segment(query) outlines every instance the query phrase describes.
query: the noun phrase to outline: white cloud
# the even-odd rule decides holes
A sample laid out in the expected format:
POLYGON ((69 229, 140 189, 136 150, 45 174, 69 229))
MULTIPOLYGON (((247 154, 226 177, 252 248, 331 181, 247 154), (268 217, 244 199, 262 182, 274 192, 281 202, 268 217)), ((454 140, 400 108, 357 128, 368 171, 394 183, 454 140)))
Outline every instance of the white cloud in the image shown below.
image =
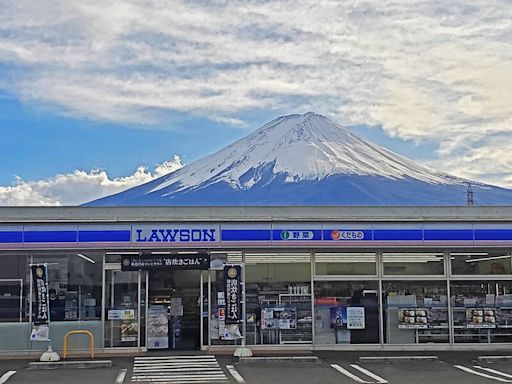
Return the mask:
POLYGON ((105 170, 93 170, 89 171, 77 170, 68 174, 59 174, 47 180, 25 181, 18 177, 12 186, 0 186, 0 205, 11 206, 28 206, 35 205, 44 206, 67 205, 79 205, 95 199, 117 193, 138 185, 145 183, 174 171, 182 167, 181 159, 176 154, 172 159, 156 165, 152 173, 146 166, 139 166, 132 175, 111 179, 105 170))
MULTIPOLYGON (((44 0, 0 0, 0 64, 6 64, 4 75, 0 75, 0 86, 29 103, 37 102, 54 106, 60 113, 100 120, 152 124, 158 122, 159 113, 164 111, 193 113, 221 123, 244 126, 244 113, 263 109, 294 112, 313 110, 330 115, 344 124, 380 124, 391 136, 418 141, 427 140, 439 143, 438 161, 444 170, 456 162, 459 175, 473 173, 478 178, 486 177, 483 171, 498 174, 503 171, 502 164, 491 162, 485 168, 461 155, 469 151, 490 154, 489 138, 499 134, 504 139, 494 144, 507 159, 512 136, 512 8, 510 0, 440 1, 413 0, 405 2, 390 0, 350 1, 311 0, 307 1, 199 1, 128 0, 118 1, 44 0)), ((503 185, 511 185, 506 176, 496 180, 503 185)))

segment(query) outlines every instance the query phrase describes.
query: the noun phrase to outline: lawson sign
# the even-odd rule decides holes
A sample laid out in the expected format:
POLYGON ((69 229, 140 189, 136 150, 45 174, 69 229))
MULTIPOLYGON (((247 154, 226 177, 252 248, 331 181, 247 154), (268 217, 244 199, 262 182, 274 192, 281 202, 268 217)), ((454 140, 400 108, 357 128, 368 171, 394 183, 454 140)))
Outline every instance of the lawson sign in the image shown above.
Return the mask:
POLYGON ((219 242, 219 226, 198 225, 190 224, 192 225, 159 224, 161 225, 141 226, 132 226, 132 243, 204 243, 219 242))

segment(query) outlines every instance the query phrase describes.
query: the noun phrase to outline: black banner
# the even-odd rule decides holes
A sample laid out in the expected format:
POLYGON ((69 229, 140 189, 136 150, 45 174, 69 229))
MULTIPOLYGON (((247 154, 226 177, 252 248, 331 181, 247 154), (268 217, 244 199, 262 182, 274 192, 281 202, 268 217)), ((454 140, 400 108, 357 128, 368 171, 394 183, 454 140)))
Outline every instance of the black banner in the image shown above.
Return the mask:
POLYGON ((122 271, 154 270, 166 269, 187 270, 195 269, 204 270, 208 270, 210 267, 210 255, 206 254, 192 254, 188 255, 155 255, 147 256, 127 255, 122 257, 121 266, 122 271))
POLYGON ((240 322, 241 314, 240 308, 241 296, 240 281, 241 283, 241 266, 224 266, 224 283, 225 305, 225 324, 237 324, 240 322))
POLYGON ((49 318, 48 284, 47 281, 47 265, 32 265, 31 268, 33 283, 35 291, 35 305, 33 309, 33 316, 32 320, 33 324, 37 325, 48 324, 50 319, 49 318))

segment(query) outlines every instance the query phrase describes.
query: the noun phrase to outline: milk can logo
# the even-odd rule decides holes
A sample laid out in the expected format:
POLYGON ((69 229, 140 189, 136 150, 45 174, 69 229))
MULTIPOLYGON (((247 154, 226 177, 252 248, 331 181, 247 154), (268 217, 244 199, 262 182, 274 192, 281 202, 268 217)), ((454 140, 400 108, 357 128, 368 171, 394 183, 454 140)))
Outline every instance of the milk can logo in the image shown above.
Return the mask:
POLYGON ((291 234, 287 231, 282 231, 280 235, 280 236, 282 240, 286 240, 289 239, 290 235, 291 234))

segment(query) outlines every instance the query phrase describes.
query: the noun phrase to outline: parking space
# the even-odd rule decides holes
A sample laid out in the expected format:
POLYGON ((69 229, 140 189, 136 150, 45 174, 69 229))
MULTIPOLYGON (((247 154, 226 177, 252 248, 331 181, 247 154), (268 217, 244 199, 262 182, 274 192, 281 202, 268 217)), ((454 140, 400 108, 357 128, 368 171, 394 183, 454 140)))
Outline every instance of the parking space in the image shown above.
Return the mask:
POLYGON ((84 369, 37 371, 27 370, 28 361, 0 361, 0 384, 23 384, 27 383, 48 384, 72 383, 95 384, 129 384, 149 382, 165 383, 197 383, 202 382, 244 384, 262 384, 272 382, 339 384, 396 384, 423 383, 452 384, 456 383, 475 384, 512 383, 512 364, 508 361, 478 361, 478 354, 453 352, 447 353, 436 353, 437 360, 411 360, 401 355, 402 359, 389 359, 389 354, 375 353, 373 357, 387 357, 387 360, 368 361, 360 357, 371 357, 373 353, 337 352, 318 354, 319 362, 281 362, 277 363, 261 362, 239 363, 231 356, 207 356, 203 355, 185 356, 158 356, 138 358, 125 358, 113 359, 113 367, 100 369, 84 369))

